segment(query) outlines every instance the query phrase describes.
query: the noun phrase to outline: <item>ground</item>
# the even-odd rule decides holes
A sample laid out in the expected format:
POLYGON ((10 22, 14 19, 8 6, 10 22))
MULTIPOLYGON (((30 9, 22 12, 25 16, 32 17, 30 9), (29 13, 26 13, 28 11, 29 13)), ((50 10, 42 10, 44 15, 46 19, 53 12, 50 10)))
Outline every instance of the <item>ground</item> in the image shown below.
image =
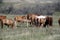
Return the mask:
MULTIPOLYGON (((55 14, 55 15, 53 15, 53 26, 52 27, 41 28, 41 27, 39 28, 39 27, 35 27, 30 25, 27 27, 26 23, 24 23, 22 24, 22 23, 18 23, 18 27, 16 29, 8 28, 7 26, 4 25, 4 28, 2 29, 0 28, 0 40, 60 40, 60 28, 58 24, 58 22, 57 22, 58 18, 60 17, 58 16, 59 14, 58 15, 55 14)), ((10 15, 10 14, 6 15, 8 19, 11 18, 13 19, 15 15, 10 15)), ((1 14, 2 15, 2 14, 1 14)), ((5 15, 5 14, 4 15, 5 15)), ((1 27, 1 26, 0 27, 1 27)))

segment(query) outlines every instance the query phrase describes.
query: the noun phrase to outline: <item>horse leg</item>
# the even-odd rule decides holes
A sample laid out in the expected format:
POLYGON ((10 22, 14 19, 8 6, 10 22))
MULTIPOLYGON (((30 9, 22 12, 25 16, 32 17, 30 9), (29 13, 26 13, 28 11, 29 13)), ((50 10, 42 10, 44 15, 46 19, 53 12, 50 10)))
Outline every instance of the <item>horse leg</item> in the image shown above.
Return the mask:
POLYGON ((44 24, 43 27, 46 27, 46 24, 44 24))
POLYGON ((31 26, 31 22, 29 22, 30 24, 31 26))
POLYGON ((15 20, 11 25, 11 27, 12 29, 17 28, 17 22, 15 20))
POLYGON ((1 28, 3 28, 3 22, 1 20, 1 28))
POLYGON ((14 21, 13 26, 17 27, 17 21, 14 21))
POLYGON ((9 25, 7 25, 8 27, 9 29, 9 25))
POLYGON ((14 28, 14 26, 15 25, 11 24, 11 28, 14 28))

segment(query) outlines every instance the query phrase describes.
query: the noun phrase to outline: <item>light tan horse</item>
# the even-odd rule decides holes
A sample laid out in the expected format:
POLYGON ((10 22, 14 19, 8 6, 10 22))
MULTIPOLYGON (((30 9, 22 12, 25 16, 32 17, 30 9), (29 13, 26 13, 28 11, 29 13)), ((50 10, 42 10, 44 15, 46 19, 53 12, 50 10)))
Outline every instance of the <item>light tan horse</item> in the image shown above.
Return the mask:
POLYGON ((26 20, 26 16, 16 16, 14 19, 15 21, 20 22, 24 22, 26 20))
POLYGON ((28 21, 29 22, 27 19, 26 15, 24 16, 16 16, 14 19, 16 25, 16 27, 18 22, 23 23, 28 21))
POLYGON ((15 26, 15 22, 11 19, 2 19, 1 23, 1 27, 2 29, 4 25, 7 25, 9 27, 10 25, 13 29, 15 26))

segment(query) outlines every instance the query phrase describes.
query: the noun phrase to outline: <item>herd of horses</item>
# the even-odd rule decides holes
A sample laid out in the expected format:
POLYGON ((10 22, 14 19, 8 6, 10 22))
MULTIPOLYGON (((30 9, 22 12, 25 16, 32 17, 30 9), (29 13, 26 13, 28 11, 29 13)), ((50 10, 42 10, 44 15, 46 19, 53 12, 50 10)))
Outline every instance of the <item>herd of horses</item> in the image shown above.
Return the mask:
MULTIPOLYGON (((2 15, 0 15, 0 20, 1 28, 3 28, 5 24, 6 25, 9 27, 11 26, 11 28, 17 27, 17 23, 20 22, 22 23, 27 22, 31 25, 33 25, 37 27, 47 27, 45 26, 49 27, 47 26, 53 26, 53 17, 51 16, 42 15, 34 14, 29 14, 21 16, 16 16, 15 15, 14 20, 10 19, 7 19, 7 17, 2 15)), ((59 17, 58 21, 59 27, 60 25, 60 19, 59 17)))

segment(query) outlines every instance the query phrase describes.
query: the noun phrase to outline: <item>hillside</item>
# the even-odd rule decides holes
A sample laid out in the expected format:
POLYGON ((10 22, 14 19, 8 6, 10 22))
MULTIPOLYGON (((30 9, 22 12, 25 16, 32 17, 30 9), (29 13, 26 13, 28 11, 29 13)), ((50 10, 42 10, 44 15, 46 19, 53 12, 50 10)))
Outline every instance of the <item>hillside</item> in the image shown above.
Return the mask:
POLYGON ((35 2, 40 3, 40 2, 43 3, 45 2, 46 3, 58 2, 58 0, 2 0, 2 2, 22 2, 33 3, 37 3, 35 2))
POLYGON ((55 12, 55 9, 57 6, 56 2, 57 4, 58 0, 1 0, 3 3, 0 4, 0 13, 3 13, 6 14, 4 13, 9 14, 20 14, 33 13, 40 13, 44 14, 51 15, 55 12))

